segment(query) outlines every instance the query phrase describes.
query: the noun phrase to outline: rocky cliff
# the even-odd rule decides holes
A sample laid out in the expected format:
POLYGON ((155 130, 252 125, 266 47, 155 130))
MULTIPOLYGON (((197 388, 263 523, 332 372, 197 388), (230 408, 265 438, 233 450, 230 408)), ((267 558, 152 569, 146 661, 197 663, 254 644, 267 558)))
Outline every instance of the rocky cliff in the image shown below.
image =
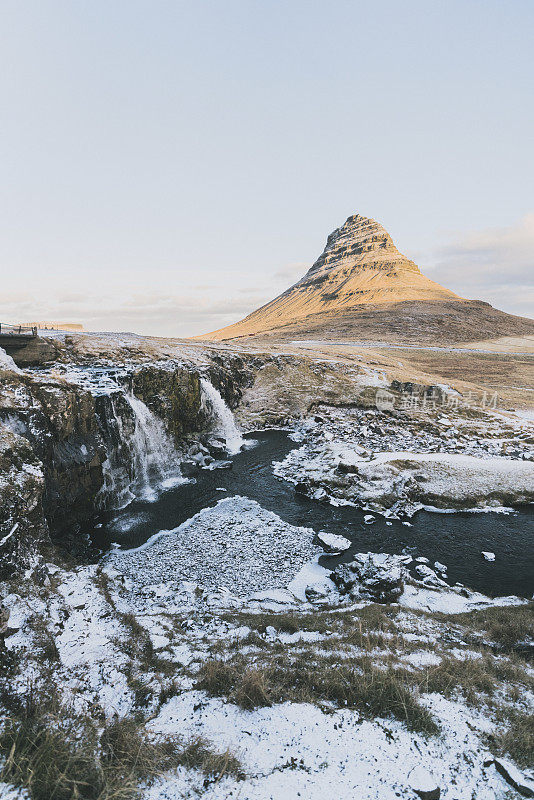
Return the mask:
POLYGON ((43 511, 44 479, 43 466, 25 438, 14 433, 0 424, 0 580, 19 569, 24 569, 36 564, 35 553, 36 546, 48 540, 48 530, 43 511))
POLYGON ((94 511, 94 500, 102 484, 102 464, 106 457, 95 414, 94 400, 89 392, 62 379, 42 376, 37 377, 7 371, 0 373, 0 421, 4 428, 17 436, 17 452, 23 445, 29 452, 25 455, 21 452, 19 458, 38 459, 43 471, 42 504, 47 521, 53 530, 59 531, 90 518, 94 511))

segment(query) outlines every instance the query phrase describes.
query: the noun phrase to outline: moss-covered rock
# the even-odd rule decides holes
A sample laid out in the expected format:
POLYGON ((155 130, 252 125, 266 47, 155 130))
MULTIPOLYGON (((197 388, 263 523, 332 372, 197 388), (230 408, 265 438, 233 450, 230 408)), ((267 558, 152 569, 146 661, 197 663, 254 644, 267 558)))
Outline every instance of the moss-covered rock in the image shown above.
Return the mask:
POLYGON ((140 399, 159 417, 163 420, 169 433, 177 440, 192 432, 200 430, 205 426, 207 420, 202 405, 200 378, 198 371, 179 367, 171 369, 154 366, 146 366, 135 372, 132 377, 132 388, 135 395, 140 399))
POLYGON ((90 393, 79 387, 57 378, 31 377, 10 372, 0 374, 0 420, 9 430, 28 441, 35 456, 42 464, 44 473, 43 508, 51 530, 57 533, 90 519, 95 514, 95 499, 103 483, 102 464, 106 456, 95 413, 94 400, 90 393))

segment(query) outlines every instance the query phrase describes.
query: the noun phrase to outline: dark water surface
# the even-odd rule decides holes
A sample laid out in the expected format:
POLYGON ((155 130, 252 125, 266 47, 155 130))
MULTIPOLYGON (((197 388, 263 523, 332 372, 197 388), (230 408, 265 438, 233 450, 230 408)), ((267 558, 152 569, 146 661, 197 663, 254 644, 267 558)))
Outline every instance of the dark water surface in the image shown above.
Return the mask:
MULTIPOLYGON (((334 507, 296 494, 292 485, 274 477, 271 462, 281 460, 297 445, 283 431, 264 431, 249 437, 257 441, 257 445, 234 456, 231 469, 199 470, 195 482, 180 485, 161 494, 156 502, 135 501, 122 511, 108 517, 91 534, 93 543, 106 551, 115 542, 125 549, 136 547, 161 530, 173 529, 205 507, 212 506, 221 499, 238 494, 254 500, 289 523, 345 536, 354 543, 345 560, 349 560, 350 552, 366 551, 398 553, 404 551, 447 564, 450 583, 458 581, 474 589, 493 595, 517 594, 530 597, 534 592, 534 506, 526 506, 511 514, 481 513, 439 514, 421 511, 412 518, 410 527, 397 520, 388 525, 379 515, 371 525, 363 523, 364 513, 351 507, 334 507), (485 562, 481 551, 493 551, 496 555, 496 562, 485 562)), ((321 561, 327 567, 340 560, 326 557, 321 561)))

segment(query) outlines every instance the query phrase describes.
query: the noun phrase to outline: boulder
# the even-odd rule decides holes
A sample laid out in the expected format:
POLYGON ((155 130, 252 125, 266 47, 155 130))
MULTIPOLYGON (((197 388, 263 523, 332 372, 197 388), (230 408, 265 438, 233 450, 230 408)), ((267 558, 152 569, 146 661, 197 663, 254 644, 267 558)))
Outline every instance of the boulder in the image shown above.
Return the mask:
POLYGON ((425 564, 417 564, 414 569, 418 580, 422 581, 426 586, 445 587, 449 585, 441 578, 440 578, 432 568, 425 564))
POLYGON ((335 553, 343 552, 349 549, 351 545, 350 540, 342 536, 329 533, 321 530, 317 535, 317 540, 326 552, 335 553))
POLYGON ((423 800, 439 800, 441 792, 440 787, 435 778, 424 766, 418 765, 409 773, 408 780, 410 786, 415 793, 423 800))
POLYGON ((332 574, 332 578, 341 594, 347 594, 354 598, 367 598, 380 603, 389 603, 396 602, 403 592, 406 572, 400 556, 378 553, 361 553, 355 555, 354 560, 346 564, 339 565, 332 574))
POLYGON ((495 765, 497 770, 513 788, 517 790, 522 796, 531 798, 534 797, 534 781, 529 780, 516 766, 509 761, 503 758, 495 758, 495 765))

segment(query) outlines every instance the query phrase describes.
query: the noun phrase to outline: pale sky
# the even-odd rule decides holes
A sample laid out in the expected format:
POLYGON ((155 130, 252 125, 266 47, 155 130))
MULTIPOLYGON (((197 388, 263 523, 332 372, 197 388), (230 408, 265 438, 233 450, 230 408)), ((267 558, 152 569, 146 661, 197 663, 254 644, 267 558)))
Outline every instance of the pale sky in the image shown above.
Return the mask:
POLYGON ((234 322, 293 283, 320 254, 328 234, 354 212, 375 218, 388 229, 400 250, 415 260, 426 274, 464 296, 483 299, 509 312, 534 316, 534 65, 534 3, 530 0, 374 0, 190 0, 0 0, 0 263, 1 269, 0 322, 46 319, 81 322, 91 330, 123 330, 165 335, 194 335, 234 322))

